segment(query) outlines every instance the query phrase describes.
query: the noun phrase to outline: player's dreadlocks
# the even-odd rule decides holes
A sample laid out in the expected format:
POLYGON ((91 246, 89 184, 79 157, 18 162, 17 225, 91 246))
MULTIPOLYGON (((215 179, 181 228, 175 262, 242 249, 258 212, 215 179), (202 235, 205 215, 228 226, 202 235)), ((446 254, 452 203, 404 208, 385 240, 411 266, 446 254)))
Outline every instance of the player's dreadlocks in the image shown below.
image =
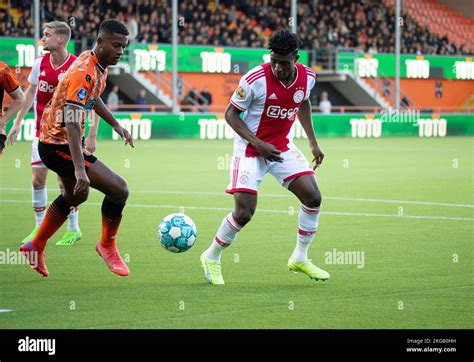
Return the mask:
POLYGON ((270 37, 268 49, 269 49, 275 53, 282 55, 286 55, 291 53, 298 49, 300 45, 300 41, 297 35, 293 33, 286 29, 279 29, 270 37))
POLYGON ((103 21, 100 25, 99 30, 99 34, 101 33, 109 35, 116 34, 118 34, 128 36, 129 32, 126 26, 121 22, 115 19, 110 19, 103 21))

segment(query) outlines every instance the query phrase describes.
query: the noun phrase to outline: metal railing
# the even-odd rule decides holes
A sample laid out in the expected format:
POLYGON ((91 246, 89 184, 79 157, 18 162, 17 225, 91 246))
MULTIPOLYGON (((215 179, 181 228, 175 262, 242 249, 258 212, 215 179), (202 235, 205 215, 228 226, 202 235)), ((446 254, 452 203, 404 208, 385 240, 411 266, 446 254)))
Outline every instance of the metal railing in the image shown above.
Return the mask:
MULTIPOLYGON (((422 107, 410 107, 410 110, 429 113, 474 113, 474 104, 468 106, 444 106, 422 107)), ((149 105, 127 104, 122 104, 114 111, 133 112, 151 112, 164 113, 171 112, 171 107, 164 105, 149 105)), ((337 114, 352 113, 373 113, 377 114, 387 110, 383 107, 377 106, 332 106, 331 113, 337 114)), ((201 112, 210 113, 216 113, 221 114, 225 112, 227 105, 212 105, 206 106, 189 104, 191 105, 181 105, 180 107, 182 112, 197 113, 201 112)), ((312 106, 312 112, 317 113, 321 113, 320 106, 312 106)))

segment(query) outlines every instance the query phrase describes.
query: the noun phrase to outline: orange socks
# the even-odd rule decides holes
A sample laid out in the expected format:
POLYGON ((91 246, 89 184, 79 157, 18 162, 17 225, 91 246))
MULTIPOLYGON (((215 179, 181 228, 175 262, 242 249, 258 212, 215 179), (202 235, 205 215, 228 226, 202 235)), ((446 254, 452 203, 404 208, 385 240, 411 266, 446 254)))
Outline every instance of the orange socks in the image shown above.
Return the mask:
POLYGON ((47 210, 46 214, 43 220, 40 225, 37 233, 32 242, 34 248, 41 251, 45 249, 48 240, 62 225, 66 220, 70 212, 70 205, 66 201, 62 195, 54 200, 47 210))
POLYGON ((101 246, 106 247, 110 246, 115 245, 116 239, 122 216, 122 211, 126 204, 120 205, 114 203, 106 197, 105 197, 102 204, 102 236, 99 242, 101 246))
POLYGON ((102 214, 102 236, 99 242, 103 247, 107 247, 115 244, 116 238, 121 220, 121 216, 117 219, 112 219, 102 214))

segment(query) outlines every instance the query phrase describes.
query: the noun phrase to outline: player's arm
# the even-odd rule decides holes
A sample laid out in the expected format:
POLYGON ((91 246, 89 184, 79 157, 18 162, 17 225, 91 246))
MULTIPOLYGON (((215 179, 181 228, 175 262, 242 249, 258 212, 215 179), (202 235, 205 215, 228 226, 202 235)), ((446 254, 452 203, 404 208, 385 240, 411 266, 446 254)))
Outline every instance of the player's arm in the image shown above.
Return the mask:
POLYGON ((281 151, 277 150, 274 146, 261 140, 252 133, 244 122, 240 117, 240 114, 251 106, 252 102, 258 98, 254 90, 246 81, 245 76, 239 81, 239 86, 233 94, 225 112, 225 120, 237 134, 247 141, 251 145, 266 159, 272 161, 283 162, 283 158, 280 155, 281 151))
POLYGON ((7 144, 13 144, 15 141, 20 131, 21 124, 26 114, 31 108, 33 104, 37 88, 37 85, 30 83, 25 93, 25 102, 18 114, 11 129, 10 130, 7 139, 7 144))
POLYGON ((74 166, 76 182, 74 189, 74 194, 87 192, 89 187, 90 182, 86 173, 84 159, 81 142, 81 120, 84 112, 82 108, 68 104, 64 108, 64 113, 63 118, 67 134, 68 142, 74 166))
POLYGON ((125 141, 125 145, 129 144, 134 148, 133 140, 129 132, 123 127, 119 123, 104 103, 100 97, 96 101, 94 108, 95 112, 110 125, 119 136, 125 141))
POLYGON ((240 117, 242 111, 230 103, 227 108, 225 112, 225 119, 235 132, 244 139, 251 145, 260 152, 263 157, 271 161, 283 162, 283 158, 279 156, 281 151, 277 150, 274 146, 265 142, 261 140, 252 133, 240 117))
POLYGON ((301 105, 299 109, 298 117, 303 128, 307 135, 312 153, 314 157, 312 161, 316 163, 313 169, 315 169, 320 166, 324 158, 324 154, 320 148, 317 141, 315 136, 312 122, 311 111, 311 104, 309 99, 306 99, 301 105))
POLYGON ((13 102, 9 107, 7 111, 4 115, 0 117, 0 129, 4 129, 3 128, 18 111, 22 108, 25 103, 25 96, 23 92, 19 86, 18 88, 10 93, 9 94, 13 100, 13 102))
POLYGON ((8 94, 13 98, 13 102, 5 113, 0 119, 0 155, 1 155, 5 146, 5 142, 7 138, 5 134, 5 127, 9 120, 20 110, 23 105, 25 101, 25 97, 20 87, 18 87, 13 91, 8 94))
POLYGON ((89 131, 87 138, 86 137, 84 147, 89 153, 94 153, 96 149, 96 143, 98 130, 100 121, 100 117, 94 112, 92 112, 91 117, 91 119, 89 131))

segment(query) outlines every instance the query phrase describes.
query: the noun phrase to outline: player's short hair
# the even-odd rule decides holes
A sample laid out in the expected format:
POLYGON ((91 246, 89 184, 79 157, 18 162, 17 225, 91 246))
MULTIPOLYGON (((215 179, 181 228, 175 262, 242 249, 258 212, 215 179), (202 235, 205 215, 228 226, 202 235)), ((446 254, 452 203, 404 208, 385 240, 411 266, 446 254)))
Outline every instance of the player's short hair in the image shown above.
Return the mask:
POLYGON ((115 19, 110 19, 103 21, 100 25, 99 30, 99 34, 104 34, 109 35, 118 34, 128 36, 129 32, 125 24, 115 19))
POLYGON ((44 25, 44 29, 48 28, 54 30, 55 34, 57 34, 66 36, 67 43, 70 39, 71 37, 71 29, 69 25, 65 22, 59 21, 52 21, 50 22, 49 22, 44 25))
POLYGON ((298 36, 290 31, 286 29, 280 29, 271 35, 269 40, 269 44, 268 48, 275 53, 282 55, 286 55, 292 53, 297 50, 300 46, 300 40, 298 36))

